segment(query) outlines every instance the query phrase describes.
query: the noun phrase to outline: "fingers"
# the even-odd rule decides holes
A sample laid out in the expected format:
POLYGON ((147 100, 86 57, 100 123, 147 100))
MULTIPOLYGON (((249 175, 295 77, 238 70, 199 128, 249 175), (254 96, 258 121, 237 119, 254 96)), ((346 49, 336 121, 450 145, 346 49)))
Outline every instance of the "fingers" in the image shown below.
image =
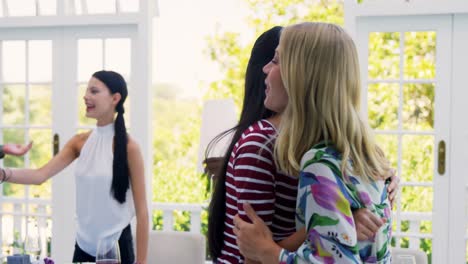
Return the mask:
POLYGON ((393 207, 394 201, 395 198, 398 193, 399 185, 400 181, 400 177, 396 176, 395 171, 394 169, 391 169, 391 175, 392 173, 391 181, 387 188, 388 196, 389 202, 390 200, 391 207, 393 207))
POLYGON ((375 215, 366 208, 362 208, 357 210, 353 212, 353 216, 355 221, 356 229, 359 241, 367 240, 373 237, 380 228, 386 221, 386 219, 382 219, 375 215))
POLYGON ((243 206, 245 212, 248 217, 252 222, 253 223, 257 222, 258 218, 259 218, 256 213, 255 211, 249 203, 244 203, 243 206))
MULTIPOLYGON (((391 181, 388 187, 389 190, 392 190, 398 187, 400 182, 400 177, 399 177, 393 172, 391 177, 391 181)), ((391 170, 395 171, 394 169, 391 170)))
POLYGON ((238 234, 238 233, 242 227, 243 226, 248 223, 244 221, 240 218, 238 214, 236 214, 233 220, 234 228, 233 227, 233 231, 237 236, 238 234))
POLYGON ((358 241, 363 241, 371 239, 374 235, 374 234, 372 231, 361 224, 357 224, 356 226, 357 236, 358 241))
POLYGON ((367 223, 369 224, 368 227, 373 233, 376 233, 384 223, 384 221, 380 218, 373 214, 369 211, 368 212, 368 219, 371 220, 367 223))
POLYGON ((388 197, 390 201, 392 204, 393 205, 394 200, 397 194, 398 194, 398 190, 396 189, 389 193, 389 197, 388 197))
POLYGON ((28 149, 28 150, 32 148, 33 142, 34 141, 30 141, 26 148, 28 149))

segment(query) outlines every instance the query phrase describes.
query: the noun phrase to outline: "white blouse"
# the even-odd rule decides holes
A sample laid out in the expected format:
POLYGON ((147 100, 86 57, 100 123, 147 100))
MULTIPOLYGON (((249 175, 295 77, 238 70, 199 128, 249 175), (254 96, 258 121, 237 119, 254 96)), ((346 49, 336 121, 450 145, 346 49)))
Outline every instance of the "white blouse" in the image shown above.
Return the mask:
POLYGON ((88 254, 95 256, 99 239, 103 239, 116 242, 119 238, 123 229, 127 226, 135 215, 135 210, 131 188, 127 191, 125 203, 121 204, 111 195, 113 152, 114 124, 110 124, 105 126, 97 127, 91 132, 82 149, 75 168, 77 232, 76 239, 79 247, 88 254))

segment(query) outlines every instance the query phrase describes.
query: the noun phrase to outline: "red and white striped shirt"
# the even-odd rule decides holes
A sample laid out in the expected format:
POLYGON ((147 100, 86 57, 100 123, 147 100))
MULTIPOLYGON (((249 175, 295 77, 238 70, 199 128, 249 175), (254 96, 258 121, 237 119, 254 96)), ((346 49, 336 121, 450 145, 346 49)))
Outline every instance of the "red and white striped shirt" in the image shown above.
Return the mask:
POLYGON ((277 133, 273 125, 266 120, 260 120, 251 126, 245 131, 234 147, 228 165, 226 175, 226 210, 224 234, 224 244, 221 254, 216 263, 243 263, 243 258, 239 253, 233 229, 233 218, 237 213, 242 219, 250 222, 243 209, 243 202, 249 202, 257 213, 272 231, 275 242, 281 240, 295 232, 295 213, 298 178, 286 175, 278 172, 273 159, 273 144, 277 133))

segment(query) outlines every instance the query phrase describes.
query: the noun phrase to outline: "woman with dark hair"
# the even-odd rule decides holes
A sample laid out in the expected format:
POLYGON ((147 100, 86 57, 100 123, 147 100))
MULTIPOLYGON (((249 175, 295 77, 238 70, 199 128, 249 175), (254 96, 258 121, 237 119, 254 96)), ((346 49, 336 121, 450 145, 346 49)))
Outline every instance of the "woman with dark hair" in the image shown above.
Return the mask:
MULTIPOLYGON (((241 262, 242 258, 237 249, 233 235, 231 226, 233 213, 226 209, 235 207, 236 212, 238 209, 233 197, 227 198, 232 192, 233 187, 227 188, 228 179, 226 174, 232 175, 232 164, 229 165, 232 158, 232 153, 245 131, 254 124, 256 124, 256 129, 260 129, 260 126, 269 126, 264 130, 269 130, 269 134, 273 134, 273 126, 266 120, 272 117, 274 113, 266 108, 263 103, 265 99, 265 75, 262 70, 263 66, 269 62, 273 57, 275 48, 279 42, 279 36, 282 27, 277 26, 263 33, 256 41, 252 50, 246 71, 244 95, 243 105, 239 122, 235 127, 217 136, 208 146, 206 153, 209 153, 211 148, 222 138, 230 134, 234 134, 224 157, 223 163, 219 171, 215 171, 215 185, 209 207, 208 226, 208 243, 211 256, 214 260, 220 263, 236 263, 241 262)), ((292 222, 286 229, 286 233, 281 237, 286 237, 294 232, 294 224, 292 222)), ((298 184, 293 181, 289 185, 293 188, 298 184)), ((260 149, 248 151, 254 154, 260 149)), ((292 220, 294 216, 292 213, 292 220)))
MULTIPOLYGON (((216 137, 208 146, 206 153, 222 138, 233 133, 232 140, 227 150, 222 165, 219 170, 214 172, 216 181, 209 207, 208 226, 208 242, 211 256, 216 263, 240 263, 247 262, 239 252, 236 242, 236 237, 233 231, 233 219, 236 214, 247 220, 242 204, 249 201, 273 234, 273 239, 284 248, 295 251, 305 239, 305 230, 296 231, 295 224, 295 212, 298 178, 281 173, 277 168, 273 156, 273 147, 281 117, 278 104, 284 95, 270 89, 266 90, 264 66, 270 63, 275 63, 275 50, 279 43, 279 38, 282 27, 277 26, 263 33, 255 42, 246 71, 245 88, 245 95, 240 118, 238 125, 216 137)), ((353 215, 360 229, 358 233, 362 240, 373 235, 381 224, 381 220, 364 209, 355 211, 353 215)), ((394 191, 397 184, 392 185, 394 191)))
POLYGON ((149 224, 145 185, 143 159, 137 143, 127 134, 124 118, 124 103, 127 96, 127 86, 123 77, 118 73, 111 71, 98 71, 91 76, 84 98, 86 106, 86 116, 97 120, 97 127, 89 132, 76 135, 66 143, 63 149, 46 164, 38 169, 1 169, 0 177, 7 182, 22 184, 41 184, 61 171, 77 158, 77 164, 75 172, 76 182, 76 196, 77 233, 73 262, 95 262, 98 241, 119 242, 122 263, 126 264, 141 263, 146 263, 149 224), (137 242, 136 263, 133 246, 130 223, 136 214, 137 225, 136 236, 137 242))

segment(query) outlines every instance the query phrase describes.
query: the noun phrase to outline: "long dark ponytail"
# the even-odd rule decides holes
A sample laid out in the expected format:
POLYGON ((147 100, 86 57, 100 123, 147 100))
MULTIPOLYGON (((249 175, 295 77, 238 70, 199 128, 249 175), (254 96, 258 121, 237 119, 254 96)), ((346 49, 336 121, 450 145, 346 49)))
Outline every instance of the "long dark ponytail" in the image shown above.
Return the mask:
POLYGON ((208 225, 208 244, 211 257, 214 259, 218 258, 221 254, 224 238, 224 225, 226 210, 226 187, 225 183, 227 166, 231 155, 232 150, 244 131, 251 125, 258 120, 271 117, 274 113, 264 107, 265 93, 265 75, 262 68, 274 57, 275 50, 279 43, 279 37, 282 27, 277 26, 263 33, 256 41, 253 47, 246 71, 243 104, 239 122, 236 126, 218 135, 209 143, 205 154, 206 158, 212 148, 224 137, 233 133, 232 140, 224 156, 223 163, 219 170, 215 172, 216 182, 209 206, 208 225))
POLYGON ((123 105, 128 94, 126 83, 124 79, 119 73, 112 71, 106 71, 99 71, 93 74, 93 77, 103 82, 109 89, 112 94, 119 93, 121 98, 117 105, 115 110, 117 114, 114 125, 115 134, 114 137, 113 173, 111 189, 110 191, 114 198, 120 203, 124 203, 126 200, 126 193, 130 186, 128 161, 127 154, 127 146, 128 140, 125 122, 123 115, 125 111, 123 105))

